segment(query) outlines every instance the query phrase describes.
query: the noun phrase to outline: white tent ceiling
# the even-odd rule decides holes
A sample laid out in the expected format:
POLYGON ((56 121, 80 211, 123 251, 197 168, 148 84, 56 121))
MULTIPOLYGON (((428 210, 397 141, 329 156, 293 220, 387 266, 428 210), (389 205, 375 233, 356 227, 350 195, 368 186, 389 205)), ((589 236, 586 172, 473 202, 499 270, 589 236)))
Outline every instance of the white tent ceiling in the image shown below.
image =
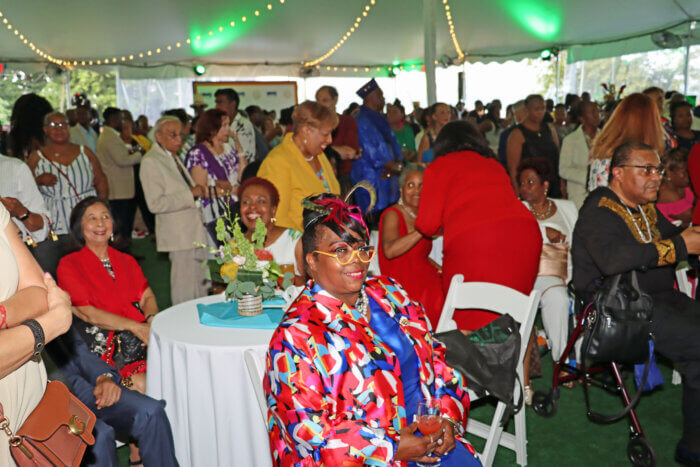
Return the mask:
MULTIPOLYGON (((421 63, 423 54, 423 0, 284 0, 209 0, 205 1, 177 0, 67 0, 61 1, 32 0, 4 2, 2 13, 12 26, 9 30, 0 23, 0 58, 3 62, 30 61, 40 58, 20 39, 20 34, 52 56, 69 60, 101 60, 133 56, 135 60, 119 68, 122 77, 164 77, 191 74, 191 64, 196 62, 226 66, 245 65, 247 73, 266 74, 297 73, 302 62, 321 56, 340 40, 367 5, 371 7, 358 28, 336 52, 322 63, 321 73, 326 73, 326 66, 338 66, 337 75, 347 66, 349 71, 395 63, 421 63), (202 35, 200 48, 185 44, 185 39, 202 35)), ((546 47, 571 48, 574 57, 587 59, 655 49, 648 33, 668 27, 687 35, 690 20, 700 17, 700 0, 451 0, 449 4, 457 39, 471 61, 499 61, 531 55, 546 47), (608 41, 605 45, 573 46, 598 43, 608 41)), ((442 0, 434 0, 437 5, 437 55, 457 56, 450 36, 442 0)), ((696 36, 689 41, 700 42, 700 24, 696 36)))

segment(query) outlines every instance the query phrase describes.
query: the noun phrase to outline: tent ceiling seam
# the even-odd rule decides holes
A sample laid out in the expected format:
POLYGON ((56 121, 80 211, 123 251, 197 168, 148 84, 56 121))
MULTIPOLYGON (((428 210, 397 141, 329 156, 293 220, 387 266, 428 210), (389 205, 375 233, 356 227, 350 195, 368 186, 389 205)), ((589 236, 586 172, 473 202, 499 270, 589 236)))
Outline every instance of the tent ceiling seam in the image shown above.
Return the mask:
POLYGON ((678 0, 672 0, 674 4, 678 7, 678 9, 682 11, 685 16, 689 19, 693 19, 692 15, 690 15, 686 9, 680 4, 678 0))

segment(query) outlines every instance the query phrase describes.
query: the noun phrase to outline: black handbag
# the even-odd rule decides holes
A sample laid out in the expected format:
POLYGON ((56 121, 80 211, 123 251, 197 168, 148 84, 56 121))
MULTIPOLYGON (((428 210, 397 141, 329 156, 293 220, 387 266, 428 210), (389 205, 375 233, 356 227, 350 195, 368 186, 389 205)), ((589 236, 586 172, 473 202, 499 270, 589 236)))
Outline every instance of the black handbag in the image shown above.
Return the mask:
POLYGON ((116 367, 120 369, 129 364, 138 361, 145 360, 147 356, 147 349, 143 341, 130 331, 120 331, 114 333, 114 352, 112 357, 116 367))
POLYGON ((626 417, 640 400, 648 375, 651 356, 649 349, 649 340, 653 340, 651 329, 651 319, 653 308, 653 301, 649 295, 641 291, 638 282, 636 271, 607 277, 594 296, 592 309, 588 316, 582 346, 582 365, 585 374, 587 367, 597 363, 611 363, 615 368, 619 365, 645 364, 641 382, 635 394, 621 411, 608 415, 593 411, 590 406, 587 385, 583 385, 588 418, 599 423, 611 423, 626 417))
POLYGON ((519 410, 522 406, 522 393, 516 406, 513 401, 517 365, 520 353, 521 339, 518 329, 518 325, 511 315, 505 314, 483 327, 465 336, 459 329, 436 334, 434 337, 446 345, 446 362, 453 368, 462 374, 466 380, 468 387, 481 397, 487 393, 506 403, 510 409, 519 410))
POLYGON ((614 362, 621 364, 641 364, 649 359, 649 341, 651 337, 651 318, 653 307, 653 302, 650 296, 642 291, 639 287, 636 270, 629 273, 613 275, 605 279, 602 286, 594 296, 593 309, 589 316, 582 346, 583 356, 587 364, 614 362))

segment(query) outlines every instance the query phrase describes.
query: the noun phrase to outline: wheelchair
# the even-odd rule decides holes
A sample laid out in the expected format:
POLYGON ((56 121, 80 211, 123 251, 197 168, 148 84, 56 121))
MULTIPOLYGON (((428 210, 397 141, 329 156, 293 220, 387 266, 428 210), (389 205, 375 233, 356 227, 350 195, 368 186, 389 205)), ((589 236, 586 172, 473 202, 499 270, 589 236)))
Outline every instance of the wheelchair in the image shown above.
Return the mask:
POLYGON ((556 356, 552 356, 554 361, 552 383, 551 389, 545 390, 539 390, 534 393, 531 406, 537 415, 547 418, 551 418, 556 414, 561 385, 578 380, 582 380, 588 419, 597 423, 611 423, 627 417, 629 425, 629 440, 627 446, 627 456, 634 466, 643 467, 651 467, 656 465, 657 459, 656 452, 645 436, 640 422, 637 416, 631 399, 625 384, 621 366, 613 362, 588 368, 584 365, 577 367, 566 362, 574 350, 578 340, 582 337, 585 330, 591 320, 596 318, 592 302, 587 303, 575 293, 570 283, 569 290, 574 298, 574 327, 566 346, 561 356, 555 361, 556 356), (589 395, 589 390, 591 386, 596 386, 621 398, 626 410, 620 413, 617 418, 602 416, 591 410, 589 395), (567 375, 560 375, 562 371, 566 371, 567 375))

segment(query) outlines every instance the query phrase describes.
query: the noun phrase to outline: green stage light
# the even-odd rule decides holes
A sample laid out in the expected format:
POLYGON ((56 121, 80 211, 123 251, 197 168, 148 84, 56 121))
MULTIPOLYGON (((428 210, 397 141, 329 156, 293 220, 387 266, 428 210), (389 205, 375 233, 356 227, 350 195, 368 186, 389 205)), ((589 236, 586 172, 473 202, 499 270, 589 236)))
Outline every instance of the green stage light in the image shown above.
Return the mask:
POLYGON ((206 72, 206 68, 204 65, 200 64, 194 67, 194 70, 195 74, 200 76, 202 75, 206 72))
POLYGON ((552 57, 552 51, 549 49, 544 49, 543 51, 542 49, 540 56, 542 60, 550 60, 552 57))

